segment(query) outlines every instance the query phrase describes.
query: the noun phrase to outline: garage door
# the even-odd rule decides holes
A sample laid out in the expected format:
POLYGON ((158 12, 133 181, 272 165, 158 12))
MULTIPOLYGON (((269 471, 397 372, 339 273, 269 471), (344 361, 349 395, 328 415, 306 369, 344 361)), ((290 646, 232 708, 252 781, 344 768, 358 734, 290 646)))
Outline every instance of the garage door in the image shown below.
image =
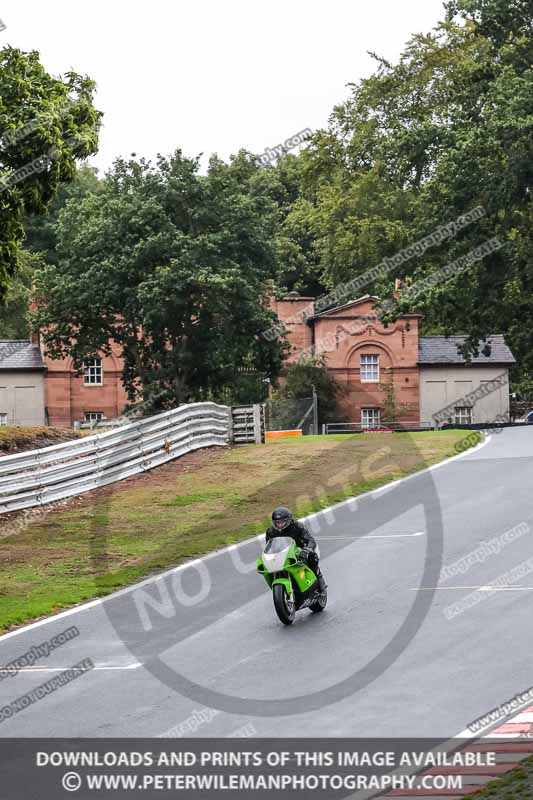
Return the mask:
POLYGON ((36 386, 15 387, 15 408, 14 408, 16 424, 23 425, 35 425, 41 423, 42 414, 42 410, 40 406, 40 400, 39 393, 36 386))
POLYGON ((11 420, 11 416, 10 411, 8 404, 8 389, 4 386, 0 386, 0 424, 3 425, 9 424, 11 420))
POLYGON ((433 415, 447 406, 447 385, 446 381, 441 381, 425 380, 422 385, 421 409, 423 416, 422 422, 433 422, 433 415))

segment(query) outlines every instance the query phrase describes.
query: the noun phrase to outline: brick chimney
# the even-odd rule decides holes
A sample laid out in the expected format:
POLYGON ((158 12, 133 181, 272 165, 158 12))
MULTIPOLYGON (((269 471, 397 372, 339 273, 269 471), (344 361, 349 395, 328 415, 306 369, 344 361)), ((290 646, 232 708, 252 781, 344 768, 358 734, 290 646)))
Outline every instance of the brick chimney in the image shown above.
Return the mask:
POLYGON ((292 291, 280 300, 271 297, 270 307, 276 314, 278 318, 284 325, 287 332, 287 337, 292 349, 291 354, 287 359, 287 363, 298 359, 300 352, 309 350, 312 345, 312 332, 307 322, 308 317, 312 316, 314 312, 314 298, 300 295, 297 291, 292 291))
POLYGON ((395 278, 394 288, 394 292, 393 294, 396 300, 399 298, 404 285, 404 279, 402 278, 395 278))
MULTIPOLYGON (((32 327, 29 332, 32 345, 39 347, 39 350, 41 347, 40 333, 39 329, 35 329, 32 327)), ((29 311, 34 312, 37 306, 34 300, 31 300, 29 307, 29 311)))

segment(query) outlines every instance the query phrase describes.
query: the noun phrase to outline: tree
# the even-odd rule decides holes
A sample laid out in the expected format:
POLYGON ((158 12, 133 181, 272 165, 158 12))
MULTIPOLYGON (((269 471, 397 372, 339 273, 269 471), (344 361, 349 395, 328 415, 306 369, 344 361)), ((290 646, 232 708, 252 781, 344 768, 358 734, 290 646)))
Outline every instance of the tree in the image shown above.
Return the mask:
POLYGON ((76 171, 72 181, 61 185, 44 213, 40 214, 32 214, 24 220, 24 247, 34 252, 42 253, 47 263, 53 264, 57 263, 58 241, 58 226, 60 213, 69 201, 78 202, 89 193, 98 193, 102 187, 102 182, 97 175, 97 170, 86 163, 82 163, 76 171))
POLYGON ((0 303, 5 295, 9 281, 20 265, 20 247, 24 234, 23 221, 28 214, 42 214, 62 183, 70 181, 75 175, 77 160, 83 159, 96 152, 101 114, 93 107, 94 82, 70 70, 63 79, 50 76, 41 65, 38 52, 24 53, 18 49, 5 46, 0 53, 0 303))
POLYGON ((42 259, 39 255, 22 250, 20 257, 20 266, 9 286, 3 303, 0 307, 0 338, 9 339, 27 339, 30 333, 29 314, 30 295, 33 276, 35 269, 43 264, 42 259))
POLYGON ((55 264, 57 260, 58 230, 58 220, 60 212, 68 201, 78 202, 84 195, 100 189, 100 182, 96 176, 96 170, 86 165, 82 165, 71 183, 62 185, 47 211, 41 215, 32 215, 24 224, 25 231, 24 246, 20 251, 19 268, 12 279, 3 302, 0 306, 0 338, 26 338, 29 334, 29 304, 34 271, 46 263, 55 264))
POLYGON ((217 399, 234 380, 238 366, 275 376, 281 367, 283 347, 279 342, 269 343, 261 335, 275 317, 266 305, 267 286, 277 269, 276 233, 277 209, 269 195, 262 189, 260 169, 242 153, 226 164, 213 156, 206 176, 198 175, 198 160, 184 158, 179 150, 170 158, 159 157, 155 166, 144 160, 117 160, 99 192, 87 194, 81 201, 66 204, 59 218, 58 264, 48 264, 35 274, 37 308, 34 317, 52 358, 70 353, 79 369, 85 357, 109 350, 110 339, 122 347, 125 363, 124 382, 132 403, 140 399, 148 409, 158 410, 193 400, 217 399))
POLYGON ((24 227, 25 231, 24 244, 19 253, 19 268, 12 278, 3 302, 0 306, 0 338, 27 338, 29 334, 29 305, 34 271, 46 263, 56 263, 58 236, 57 232, 59 213, 70 199, 75 202, 91 191, 98 191, 100 183, 93 168, 86 165, 81 166, 72 182, 61 186, 46 212, 41 215, 33 215, 25 220, 24 227))
POLYGON ((331 377, 327 370, 324 358, 320 357, 306 357, 293 364, 289 365, 286 369, 283 382, 274 394, 274 399, 284 400, 293 399, 308 399, 312 396, 314 386, 317 395, 319 420, 323 423, 338 421, 339 415, 337 408, 337 402, 339 395, 342 390, 338 383, 331 377))
POLYGON ((301 157, 288 154, 281 158, 275 167, 264 168, 264 174, 271 174, 270 192, 279 209, 279 231, 277 236, 280 268, 276 278, 282 294, 292 290, 296 290, 306 295, 317 296, 325 291, 327 284, 324 280, 323 269, 317 244, 318 240, 314 216, 315 208, 306 187, 306 178, 304 170, 304 162, 301 157))
MULTIPOLYGON (((394 278, 410 276, 413 284, 424 286, 424 279, 494 236, 506 246, 436 285, 426 285, 416 298, 417 308, 426 314, 426 326, 450 333, 467 333, 466 355, 476 352, 478 341, 491 333, 504 333, 523 369, 533 373, 533 351, 530 332, 533 326, 533 208, 532 204, 533 150, 532 126, 533 122, 533 23, 530 0, 458 0, 447 4, 446 17, 431 33, 413 36, 395 65, 376 56, 377 68, 373 75, 352 86, 350 98, 334 110, 328 131, 319 132, 302 155, 305 173, 313 178, 314 223, 323 274, 331 286, 354 277, 479 205, 485 210, 485 217, 439 246, 409 260, 366 288, 372 294, 391 295, 394 278)), ((395 316, 413 305, 409 294, 392 308, 395 316)))

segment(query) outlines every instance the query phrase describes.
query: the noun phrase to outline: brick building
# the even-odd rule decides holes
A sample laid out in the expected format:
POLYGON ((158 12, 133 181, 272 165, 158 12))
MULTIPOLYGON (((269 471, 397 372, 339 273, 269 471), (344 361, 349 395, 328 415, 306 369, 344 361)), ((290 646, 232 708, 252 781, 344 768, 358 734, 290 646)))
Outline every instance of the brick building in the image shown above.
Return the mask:
POLYGON ((366 296, 315 314, 313 298, 300 296, 297 292, 291 292, 284 299, 271 301, 271 307, 285 326, 291 350, 285 363, 292 364, 304 355, 323 355, 329 372, 342 388, 338 401, 340 417, 372 428, 387 419, 409 423, 435 423, 434 414, 451 405, 445 420, 458 423, 490 422, 509 418, 508 369, 516 361, 500 335, 489 336, 489 348, 482 347, 480 354, 467 365, 457 349, 465 337, 419 336, 419 325, 422 315, 417 313, 404 314, 393 323, 386 325, 381 323, 375 297, 366 296), (483 384, 489 384, 502 375, 501 385, 490 388, 480 400, 467 397, 483 384))
POLYGON ((72 427, 75 422, 87 422, 118 417, 128 403, 122 381, 123 363, 119 348, 113 345, 111 354, 87 360, 81 373, 75 371, 71 357, 54 361, 46 355, 37 335, 30 340, 0 340, 0 425, 42 425, 47 424, 58 427, 72 427))
POLYGON ((53 360, 43 353, 43 361, 46 367, 45 388, 45 403, 48 422, 51 426, 64 427, 72 427, 75 422, 88 422, 103 419, 111 419, 120 415, 128 402, 122 381, 123 362, 119 347, 111 343, 111 355, 104 355, 86 360, 82 373, 78 374, 74 368, 71 358, 53 360))
MULTIPOLYGON (((501 335, 492 335, 477 357, 467 365, 457 349, 465 337, 419 336, 420 314, 410 313, 387 325, 382 324, 375 297, 366 296, 315 314, 314 299, 291 292, 286 298, 271 301, 271 306, 285 327, 291 350, 286 361, 287 366, 305 355, 323 355, 328 370, 343 390, 339 397, 339 417, 372 428, 390 419, 408 423, 482 423, 509 418, 508 370, 515 360, 501 335), (477 395, 472 395, 481 387, 488 390, 477 395)), ((37 336, 31 340, 0 342, 0 424, 38 424, 43 422, 60 427, 71 427, 77 422, 111 419, 120 415, 128 401, 122 382, 123 362, 119 346, 111 344, 111 354, 87 360, 81 373, 77 373, 70 358, 51 360, 43 349, 37 336)))

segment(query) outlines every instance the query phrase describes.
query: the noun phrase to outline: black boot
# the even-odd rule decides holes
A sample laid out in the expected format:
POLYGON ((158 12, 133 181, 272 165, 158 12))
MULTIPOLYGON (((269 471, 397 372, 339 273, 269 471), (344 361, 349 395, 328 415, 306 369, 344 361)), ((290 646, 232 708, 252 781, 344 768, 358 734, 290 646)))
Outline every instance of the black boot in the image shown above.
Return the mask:
POLYGON ((322 572, 320 571, 317 576, 318 582, 318 588, 320 592, 322 592, 327 588, 327 584, 326 583, 322 572))

